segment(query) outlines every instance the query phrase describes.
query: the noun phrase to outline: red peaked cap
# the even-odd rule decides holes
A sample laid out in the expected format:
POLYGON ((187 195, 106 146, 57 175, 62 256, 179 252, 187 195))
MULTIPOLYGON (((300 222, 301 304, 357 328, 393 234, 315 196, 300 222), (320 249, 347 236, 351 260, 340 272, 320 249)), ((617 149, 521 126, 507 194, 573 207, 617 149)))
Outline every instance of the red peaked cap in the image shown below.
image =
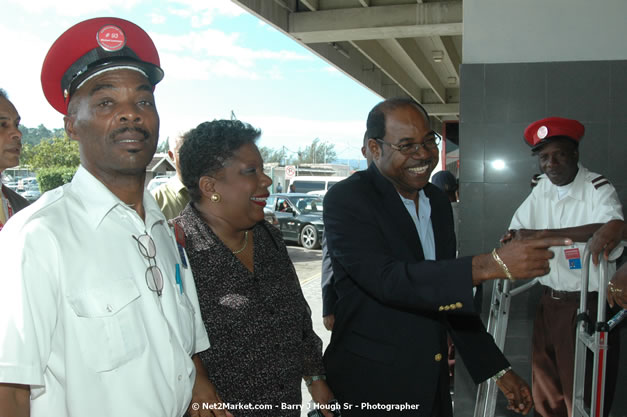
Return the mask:
POLYGON ((135 67, 143 71, 154 87, 163 77, 159 57, 154 43, 145 31, 133 23, 123 19, 107 17, 86 20, 75 25, 66 31, 54 42, 45 58, 42 69, 41 80, 44 94, 51 105, 62 114, 67 114, 67 108, 70 98, 80 84, 90 76, 108 68, 123 66, 135 67))
POLYGON ((530 124, 524 131, 524 136, 527 143, 534 149, 546 144, 551 137, 560 136, 564 136, 569 138, 578 143, 583 137, 585 130, 584 126, 580 122, 576 120, 557 117, 549 117, 537 121, 530 124))

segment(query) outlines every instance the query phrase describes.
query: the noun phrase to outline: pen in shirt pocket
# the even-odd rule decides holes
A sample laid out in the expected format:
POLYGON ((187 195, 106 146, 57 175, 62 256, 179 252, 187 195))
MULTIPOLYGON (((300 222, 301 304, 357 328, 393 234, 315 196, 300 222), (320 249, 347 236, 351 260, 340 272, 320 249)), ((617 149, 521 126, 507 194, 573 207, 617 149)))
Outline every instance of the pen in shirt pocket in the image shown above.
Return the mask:
POLYGON ((180 266, 181 265, 177 263, 175 266, 175 274, 176 282, 179 287, 180 291, 180 294, 183 294, 184 291, 183 286, 181 275, 180 266))

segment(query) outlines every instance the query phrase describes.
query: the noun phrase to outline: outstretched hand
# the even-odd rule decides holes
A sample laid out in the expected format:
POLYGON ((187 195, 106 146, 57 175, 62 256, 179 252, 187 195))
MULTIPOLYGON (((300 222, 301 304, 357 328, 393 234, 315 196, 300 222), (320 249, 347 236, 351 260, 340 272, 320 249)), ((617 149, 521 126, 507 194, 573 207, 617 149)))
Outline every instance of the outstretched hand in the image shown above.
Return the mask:
POLYGON ((508 409, 525 415, 530 411, 533 405, 533 402, 529 385, 520 377, 514 372, 511 370, 496 381, 496 384, 508 400, 508 409))
POLYGON ((497 252, 508 268, 513 277, 517 279, 527 279, 545 275, 549 272, 549 260, 553 258, 554 253, 548 249, 554 246, 567 246, 572 245, 572 240, 565 238, 540 238, 542 239, 512 240, 506 245, 498 249, 497 252))

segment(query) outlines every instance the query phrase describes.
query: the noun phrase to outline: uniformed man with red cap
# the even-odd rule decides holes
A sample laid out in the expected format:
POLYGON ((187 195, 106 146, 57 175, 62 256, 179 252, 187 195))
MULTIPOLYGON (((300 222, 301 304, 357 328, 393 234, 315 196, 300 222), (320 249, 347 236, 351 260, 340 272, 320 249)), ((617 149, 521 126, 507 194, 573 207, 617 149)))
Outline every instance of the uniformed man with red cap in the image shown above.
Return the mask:
MULTIPOLYGON (((544 290, 537 312, 533 330, 532 379, 532 389, 536 414, 546 417, 566 417, 571 415, 575 346, 574 342, 577 310, 579 305, 583 248, 588 240, 605 222, 623 219, 622 207, 615 189, 604 176, 589 171, 579 163, 578 145, 584 135, 584 127, 579 121, 557 117, 551 117, 534 122, 527 127, 524 133, 525 140, 532 148, 533 155, 537 156, 542 173, 531 193, 514 214, 509 231, 503 240, 559 236, 567 236, 576 243, 570 247, 554 248, 555 257, 550 261, 550 273, 539 278, 544 290)), ((618 351, 615 345, 609 349, 605 410, 609 412, 617 375, 618 351)), ((591 269, 588 303, 595 318, 599 282, 598 269, 591 269)), ((610 274, 615 270, 615 263, 610 263, 610 274)), ((614 253, 611 259, 618 257, 621 253, 614 253)))
POLYGON ((210 347, 200 314, 194 282, 182 247, 178 251, 176 239, 151 195, 144 189, 145 171, 155 152, 160 127, 153 89, 163 77, 156 48, 148 35, 135 24, 118 18, 98 18, 79 23, 62 34, 52 46, 45 59, 40 77, 46 98, 63 116, 68 137, 79 142, 81 164, 71 183, 44 194, 35 204, 17 214, 0 233, 0 251, 3 255, 0 300, 0 416, 161 416, 180 417, 189 409, 192 416, 231 415, 221 410, 198 410, 202 403, 220 402, 195 354, 210 347))

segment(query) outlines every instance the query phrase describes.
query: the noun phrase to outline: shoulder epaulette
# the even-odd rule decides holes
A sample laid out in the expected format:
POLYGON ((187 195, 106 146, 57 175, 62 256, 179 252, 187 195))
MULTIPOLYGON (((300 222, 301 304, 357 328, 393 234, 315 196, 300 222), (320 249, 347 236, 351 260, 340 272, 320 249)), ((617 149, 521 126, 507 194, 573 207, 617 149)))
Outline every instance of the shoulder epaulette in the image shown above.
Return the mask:
POLYGON ((605 185, 610 184, 609 180, 602 175, 601 175, 591 180, 591 182, 595 188, 595 189, 599 189, 601 187, 605 185))

